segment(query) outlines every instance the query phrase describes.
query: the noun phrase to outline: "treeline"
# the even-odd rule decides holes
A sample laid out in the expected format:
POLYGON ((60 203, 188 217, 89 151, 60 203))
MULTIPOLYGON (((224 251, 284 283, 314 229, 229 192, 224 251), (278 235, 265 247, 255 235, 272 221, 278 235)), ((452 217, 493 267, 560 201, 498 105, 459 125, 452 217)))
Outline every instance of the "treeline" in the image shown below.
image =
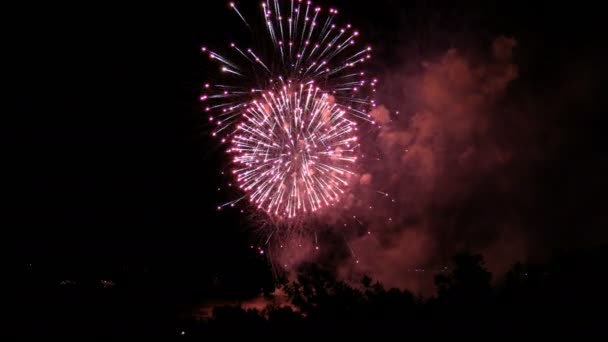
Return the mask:
POLYGON ((492 275, 486 268, 481 255, 463 254, 455 256, 449 272, 435 276, 436 295, 430 298, 419 298, 407 290, 389 289, 367 277, 362 279, 360 286, 350 286, 334 278, 332 274, 314 265, 308 265, 295 282, 286 284, 283 288, 289 295, 292 306, 269 306, 262 310, 246 310, 235 306, 216 307, 210 320, 189 322, 179 333, 189 336, 219 338, 237 337, 283 339, 301 338, 318 339, 329 337, 358 339, 380 337, 384 338, 473 336, 495 338, 505 336, 526 338, 533 334, 541 337, 567 335, 586 337, 608 335, 608 254, 606 248, 561 256, 543 265, 516 264, 496 285, 492 286, 492 275))
MULTIPOLYGON (((7 327, 8 335, 23 337, 58 336, 72 335, 86 338, 105 336, 114 339, 129 336, 136 337, 191 340, 227 341, 236 338, 249 340, 322 339, 333 337, 341 339, 379 338, 383 340, 394 338, 475 336, 485 338, 511 337, 520 338, 558 336, 594 337, 608 335, 608 248, 603 247, 559 255, 543 264, 515 264, 508 273, 493 280, 492 274, 487 270, 482 255, 460 254, 454 257, 447 270, 435 276, 436 294, 429 298, 422 298, 406 290, 387 288, 366 276, 355 286, 337 280, 334 273, 317 264, 305 265, 300 271, 296 281, 279 285, 289 299, 289 305, 271 305, 259 310, 247 309, 237 306, 216 306, 208 319, 199 319, 194 315, 207 291, 189 278, 178 281, 175 272, 145 272, 141 274, 127 270, 123 277, 97 278, 58 282, 45 273, 25 270, 5 278, 8 289, 4 308, 9 317, 7 327)), ((179 274, 197 274, 199 268, 189 267, 179 274)))

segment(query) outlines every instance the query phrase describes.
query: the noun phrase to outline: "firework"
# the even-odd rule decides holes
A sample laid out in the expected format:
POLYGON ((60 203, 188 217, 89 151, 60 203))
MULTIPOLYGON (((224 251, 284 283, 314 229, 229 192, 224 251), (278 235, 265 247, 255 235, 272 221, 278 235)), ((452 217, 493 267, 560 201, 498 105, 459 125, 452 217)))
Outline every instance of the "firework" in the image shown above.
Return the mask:
POLYGON ((250 194, 248 199, 259 208, 276 216, 295 217, 300 213, 314 212, 323 207, 335 203, 344 192, 343 188, 348 185, 348 178, 352 173, 347 165, 356 161, 355 150, 357 138, 354 134, 355 122, 344 118, 344 112, 333 102, 328 94, 319 94, 319 89, 301 84, 294 89, 288 84, 276 94, 270 92, 263 94, 261 101, 254 101, 243 116, 243 121, 237 128, 233 140, 234 163, 239 166, 234 170, 241 188, 250 194))
POLYGON ((229 5, 250 32, 262 29, 266 42, 261 41, 258 34, 253 47, 244 47, 230 42, 231 54, 221 54, 203 47, 202 51, 219 64, 222 75, 221 83, 206 83, 201 98, 210 120, 216 127, 212 134, 229 143, 234 175, 245 195, 238 200, 225 204, 230 206, 246 198, 256 207, 272 216, 289 219, 313 212, 338 202, 348 185, 348 179, 353 173, 353 165, 357 159, 356 120, 372 121, 368 113, 369 107, 375 105, 371 98, 377 81, 368 77, 361 66, 371 58, 371 47, 361 47, 356 43, 360 33, 349 24, 340 27, 336 22, 337 8, 323 9, 314 5, 311 1, 291 0, 267 0, 261 4, 261 24, 249 23, 234 2, 229 5))

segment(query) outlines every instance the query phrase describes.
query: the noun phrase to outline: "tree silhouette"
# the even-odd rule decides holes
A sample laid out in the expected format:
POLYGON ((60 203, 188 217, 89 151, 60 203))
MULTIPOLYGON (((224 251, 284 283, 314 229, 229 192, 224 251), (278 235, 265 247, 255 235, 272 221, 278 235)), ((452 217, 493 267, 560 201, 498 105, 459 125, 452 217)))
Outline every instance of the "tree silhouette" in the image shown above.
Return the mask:
POLYGON ((435 276, 435 283, 437 288, 438 298, 443 301, 452 302, 465 302, 470 303, 482 301, 490 295, 492 289, 490 282, 492 278, 492 274, 486 270, 482 255, 463 254, 456 255, 453 259, 454 267, 449 274, 440 274, 435 276))
MULTIPOLYGON (((427 337, 450 338, 457 336, 474 336, 488 338, 511 336, 526 336, 531 333, 540 333, 544 336, 570 334, 577 336, 599 336, 606 335, 604 310, 608 305, 608 273, 605 265, 608 261, 608 249, 600 247, 597 251, 564 255, 541 264, 515 264, 493 288, 491 281, 492 277, 480 255, 460 254, 455 256, 448 272, 435 276, 437 295, 426 299, 416 297, 407 290, 389 289, 365 275, 359 284, 349 284, 336 279, 335 272, 316 264, 304 265, 299 271, 296 280, 282 285, 290 300, 287 306, 272 304, 261 310, 246 310, 238 306, 216 306, 210 318, 201 320, 170 317, 170 306, 153 301, 153 292, 141 291, 146 282, 134 282, 128 287, 121 286, 121 282, 109 289, 96 285, 92 287, 56 285, 44 294, 55 294, 56 300, 44 302, 54 314, 45 316, 45 333, 64 330, 73 321, 80 323, 69 327, 78 335, 127 335, 148 336, 181 335, 212 340, 223 340, 235 338, 256 339, 303 339, 335 337, 342 339, 370 339, 427 337)), ((38 296, 35 301, 25 302, 32 306, 44 297, 38 296)), ((27 293, 35 293, 31 285, 27 293)))

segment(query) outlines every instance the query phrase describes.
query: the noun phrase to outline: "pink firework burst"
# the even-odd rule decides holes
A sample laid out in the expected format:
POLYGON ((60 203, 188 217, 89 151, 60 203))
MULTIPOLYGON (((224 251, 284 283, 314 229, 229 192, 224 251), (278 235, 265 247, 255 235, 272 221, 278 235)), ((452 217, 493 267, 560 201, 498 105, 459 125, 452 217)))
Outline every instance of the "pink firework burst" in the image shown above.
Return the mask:
POLYGON ((234 162, 236 167, 233 172, 237 177, 240 187, 249 194, 249 199, 258 208, 278 217, 294 218, 300 214, 315 211, 338 202, 348 183, 348 179, 353 173, 350 169, 356 160, 356 149, 357 139, 355 135, 356 123, 344 117, 344 111, 332 101, 332 97, 311 86, 298 85, 294 90, 291 86, 286 86, 277 93, 270 92, 262 94, 260 101, 256 100, 247 108, 233 138, 231 151, 235 153, 234 162))
POLYGON ((314 5, 311 1, 291 0, 267 0, 262 3, 259 26, 248 22, 234 2, 229 6, 256 38, 248 48, 230 42, 229 55, 202 48, 203 53, 220 66, 221 81, 205 83, 201 97, 210 120, 216 127, 212 134, 231 144, 229 151, 232 157, 232 172, 244 194, 239 199, 225 204, 232 206, 245 198, 258 209, 279 219, 292 219, 337 203, 346 191, 357 157, 356 120, 372 121, 368 113, 374 102, 371 98, 378 80, 367 77, 362 65, 371 58, 371 46, 360 47, 357 43, 360 33, 349 24, 343 25, 336 24, 337 8, 324 9, 314 5))

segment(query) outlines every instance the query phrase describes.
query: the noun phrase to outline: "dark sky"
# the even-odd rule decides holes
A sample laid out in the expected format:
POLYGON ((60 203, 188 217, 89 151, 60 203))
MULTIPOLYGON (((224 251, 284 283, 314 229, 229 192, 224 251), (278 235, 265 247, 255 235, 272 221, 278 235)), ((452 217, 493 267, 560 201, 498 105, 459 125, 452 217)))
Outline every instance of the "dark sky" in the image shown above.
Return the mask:
MULTIPOLYGON (((3 111, 4 129, 4 231, 14 263, 41 262, 51 268, 58 278, 97 272, 109 272, 122 264, 154 264, 182 275, 194 272, 209 280, 217 276, 247 279, 266 276, 263 263, 250 251, 246 220, 236 213, 218 213, 214 208, 230 195, 219 173, 225 164, 219 146, 209 138, 197 99, 209 65, 199 51, 201 45, 220 46, 236 35, 230 25, 239 23, 223 1, 212 0, 189 5, 150 2, 138 5, 98 4, 25 6, 5 11, 11 19, 4 43, 10 110, 3 111)), ((543 212, 567 212, 568 220, 552 222, 554 232, 540 227, 540 239, 555 240, 568 247, 568 238, 561 234, 578 221, 580 234, 605 238, 605 205, 607 160, 605 154, 606 99, 599 96, 607 58, 600 14, 582 2, 561 5, 551 2, 534 4, 436 1, 335 1, 344 16, 353 20, 377 51, 371 69, 384 76, 391 69, 407 70, 410 66, 440 57, 451 47, 475 55, 500 35, 517 39, 516 58, 521 78, 511 97, 524 104, 536 95, 550 107, 560 104, 553 94, 580 92, 565 110, 545 115, 535 100, 528 104, 546 128, 547 136, 559 135, 558 152, 534 166, 535 176, 519 187, 535 187, 529 198, 535 211, 526 212, 526 222, 533 222, 539 210, 543 212)), ((395 84, 380 85, 379 102, 395 107, 395 84)), ((476 216, 474 208, 464 214, 476 216)), ((528 227, 530 234, 536 234, 535 227, 528 227)))

